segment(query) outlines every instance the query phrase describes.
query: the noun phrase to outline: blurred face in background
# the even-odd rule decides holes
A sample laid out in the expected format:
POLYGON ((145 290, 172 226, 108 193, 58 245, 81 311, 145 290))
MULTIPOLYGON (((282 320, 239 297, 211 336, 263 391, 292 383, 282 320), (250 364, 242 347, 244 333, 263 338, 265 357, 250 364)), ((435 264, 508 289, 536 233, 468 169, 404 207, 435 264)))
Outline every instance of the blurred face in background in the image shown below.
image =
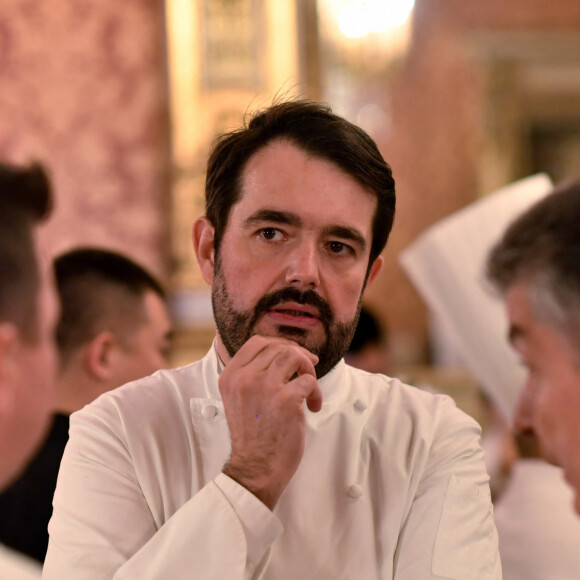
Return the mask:
POLYGON ((118 369, 113 378, 113 382, 118 386, 130 381, 147 376, 160 369, 167 367, 172 333, 172 325, 166 303, 157 293, 151 290, 146 292, 143 296, 143 306, 145 313, 145 322, 137 327, 119 351, 118 369))
POLYGON ((510 340, 528 371, 527 379, 519 399, 515 419, 516 430, 521 433, 532 432, 537 435, 542 455, 549 461, 563 468, 565 478, 576 491, 575 504, 576 511, 580 514, 580 348, 574 348, 569 339, 552 327, 539 320, 535 313, 528 289, 522 282, 511 285, 506 294, 506 301, 510 327, 510 340))

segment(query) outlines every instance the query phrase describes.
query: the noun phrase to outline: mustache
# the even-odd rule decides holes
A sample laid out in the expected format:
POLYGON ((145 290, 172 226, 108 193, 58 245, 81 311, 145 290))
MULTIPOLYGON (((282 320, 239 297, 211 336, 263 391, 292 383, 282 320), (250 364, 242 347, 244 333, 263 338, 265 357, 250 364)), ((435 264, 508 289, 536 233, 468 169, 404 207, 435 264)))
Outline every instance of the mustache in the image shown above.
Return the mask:
POLYGON ((269 294, 265 295, 259 300, 254 309, 254 314, 250 326, 251 329, 257 322, 260 317, 278 304, 286 302, 296 302, 297 304, 314 306, 318 311, 318 317, 328 333, 334 317, 332 309, 328 303, 322 297, 312 290, 307 290, 303 292, 293 287, 288 287, 269 294))

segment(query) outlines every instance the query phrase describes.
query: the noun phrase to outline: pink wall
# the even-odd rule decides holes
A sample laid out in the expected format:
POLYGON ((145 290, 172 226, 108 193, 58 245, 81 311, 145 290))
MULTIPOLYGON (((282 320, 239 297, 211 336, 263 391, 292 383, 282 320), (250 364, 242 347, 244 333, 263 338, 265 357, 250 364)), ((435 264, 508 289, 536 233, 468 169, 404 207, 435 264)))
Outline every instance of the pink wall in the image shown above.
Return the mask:
POLYGON ((166 92, 164 78, 163 3, 147 0, 2 0, 0 7, 0 157, 16 162, 36 159, 46 164, 52 172, 57 198, 57 212, 45 231, 50 250, 56 252, 78 244, 100 244, 127 252, 159 274, 164 274, 167 262, 167 214, 168 190, 166 182, 168 172, 166 92))

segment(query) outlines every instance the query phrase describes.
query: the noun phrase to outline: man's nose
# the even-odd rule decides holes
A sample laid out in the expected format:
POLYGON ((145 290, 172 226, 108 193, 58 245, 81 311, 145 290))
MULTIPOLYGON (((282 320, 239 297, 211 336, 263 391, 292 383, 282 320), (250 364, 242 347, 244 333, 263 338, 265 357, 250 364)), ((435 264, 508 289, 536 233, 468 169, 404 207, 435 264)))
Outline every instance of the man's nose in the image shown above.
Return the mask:
POLYGON ((528 380, 522 390, 518 399, 514 415, 514 428, 516 432, 521 434, 534 433, 534 414, 534 394, 533 389, 528 380))
POLYGON ((318 250, 315 241, 303 240, 292 249, 290 253, 286 270, 286 283, 291 286, 310 289, 317 288, 320 283, 320 267, 318 250))

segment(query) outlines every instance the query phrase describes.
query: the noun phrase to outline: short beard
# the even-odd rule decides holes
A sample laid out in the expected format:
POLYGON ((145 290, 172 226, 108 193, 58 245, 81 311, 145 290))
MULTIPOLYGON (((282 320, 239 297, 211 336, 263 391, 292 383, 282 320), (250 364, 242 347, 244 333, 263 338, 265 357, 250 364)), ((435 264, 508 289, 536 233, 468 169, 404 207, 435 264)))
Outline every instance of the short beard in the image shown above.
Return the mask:
POLYGON ((212 306, 217 328, 221 339, 229 355, 233 357, 252 335, 257 334, 255 327, 261 317, 273 307, 278 304, 290 301, 303 305, 307 304, 317 308, 320 320, 324 327, 326 339, 322 344, 314 344, 309 340, 307 330, 298 327, 278 325, 278 336, 292 340, 318 356, 319 360, 315 368, 318 379, 329 372, 341 359, 351 343, 358 321, 362 304, 362 291, 354 318, 346 323, 336 322, 330 305, 313 290, 301 291, 293 287, 287 287, 262 297, 252 310, 237 311, 233 306, 218 259, 215 264, 212 291, 212 306))

